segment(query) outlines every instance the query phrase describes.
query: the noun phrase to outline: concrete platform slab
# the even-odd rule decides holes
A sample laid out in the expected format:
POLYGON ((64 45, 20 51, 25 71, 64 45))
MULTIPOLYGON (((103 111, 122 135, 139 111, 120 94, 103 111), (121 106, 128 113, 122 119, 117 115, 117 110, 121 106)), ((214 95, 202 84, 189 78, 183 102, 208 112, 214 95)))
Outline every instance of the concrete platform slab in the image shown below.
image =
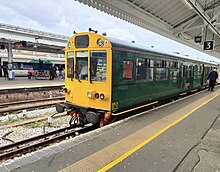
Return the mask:
POLYGON ((2 77, 0 77, 0 90, 4 89, 8 89, 23 88, 39 87, 48 86, 57 86, 64 85, 64 82, 60 77, 53 80, 42 79, 38 80, 33 79, 29 79, 26 77, 17 77, 17 78, 13 80, 9 80, 2 77))

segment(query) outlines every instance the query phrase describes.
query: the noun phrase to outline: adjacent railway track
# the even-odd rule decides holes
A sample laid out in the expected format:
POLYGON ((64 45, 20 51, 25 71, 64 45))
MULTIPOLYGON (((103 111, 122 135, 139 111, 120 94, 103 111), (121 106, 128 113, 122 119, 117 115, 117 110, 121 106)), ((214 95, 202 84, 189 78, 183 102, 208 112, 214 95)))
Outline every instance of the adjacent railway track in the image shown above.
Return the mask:
POLYGON ((0 116, 4 116, 5 113, 11 113, 17 111, 18 111, 26 109, 32 109, 41 107, 50 106, 54 105, 54 104, 62 102, 64 99, 64 97, 62 96, 58 97, 48 98, 37 100, 31 100, 15 102, 8 103, 4 103, 0 105, 0 116))
POLYGON ((85 133, 89 131, 93 130, 97 128, 97 127, 98 126, 89 124, 81 128, 78 128, 68 127, 56 130, 55 131, 40 135, 24 140, 10 144, 0 147, 0 161, 6 160, 20 155, 23 154, 31 152, 38 149, 38 148, 47 146, 48 145, 65 139, 68 137, 74 137, 78 135, 79 134, 85 133))

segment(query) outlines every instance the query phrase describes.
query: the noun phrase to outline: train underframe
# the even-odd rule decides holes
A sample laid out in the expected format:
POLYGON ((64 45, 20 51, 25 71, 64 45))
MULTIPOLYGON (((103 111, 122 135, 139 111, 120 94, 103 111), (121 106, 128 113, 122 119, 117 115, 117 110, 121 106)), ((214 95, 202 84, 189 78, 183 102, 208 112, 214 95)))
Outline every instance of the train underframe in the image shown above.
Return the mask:
POLYGON ((95 109, 84 107, 79 106, 66 102, 64 103, 60 103, 56 104, 56 109, 58 113, 63 113, 61 112, 67 111, 67 115, 70 115, 71 117, 69 124, 71 126, 82 126, 88 123, 97 124, 101 125, 99 126, 101 127, 108 123, 108 122, 111 117, 111 113, 112 112, 95 109))

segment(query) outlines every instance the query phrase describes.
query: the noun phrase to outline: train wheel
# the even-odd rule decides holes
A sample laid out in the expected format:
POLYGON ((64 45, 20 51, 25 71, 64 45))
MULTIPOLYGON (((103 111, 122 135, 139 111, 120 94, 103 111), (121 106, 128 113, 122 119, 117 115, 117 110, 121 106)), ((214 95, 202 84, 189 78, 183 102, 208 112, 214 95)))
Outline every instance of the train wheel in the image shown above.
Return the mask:
POLYGON ((86 119, 89 123, 93 123, 94 124, 98 123, 99 119, 99 115, 97 113, 90 111, 89 110, 86 114, 86 119))

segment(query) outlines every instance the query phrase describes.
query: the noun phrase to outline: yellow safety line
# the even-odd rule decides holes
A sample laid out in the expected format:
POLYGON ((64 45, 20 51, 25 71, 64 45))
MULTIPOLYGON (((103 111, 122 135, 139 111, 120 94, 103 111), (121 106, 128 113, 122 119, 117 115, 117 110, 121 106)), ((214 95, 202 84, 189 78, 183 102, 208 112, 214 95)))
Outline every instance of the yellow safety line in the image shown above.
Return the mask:
POLYGON ((119 163, 130 155, 132 154, 145 145, 158 136, 167 130, 181 121, 194 112, 209 102, 215 98, 220 95, 220 93, 219 93, 213 97, 209 99, 205 102, 200 105, 191 111, 187 113, 173 122, 168 125, 150 137, 146 140, 142 142, 138 145, 136 146, 132 149, 121 156, 113 161, 97 171, 100 172, 106 171, 113 167, 114 166, 119 163))
POLYGON ((126 111, 121 112, 114 114, 115 113, 111 114, 115 116, 117 115, 120 115, 124 113, 125 113, 138 109, 148 106, 158 103, 158 101, 156 101, 154 102, 140 106, 132 109, 130 109, 126 111))

